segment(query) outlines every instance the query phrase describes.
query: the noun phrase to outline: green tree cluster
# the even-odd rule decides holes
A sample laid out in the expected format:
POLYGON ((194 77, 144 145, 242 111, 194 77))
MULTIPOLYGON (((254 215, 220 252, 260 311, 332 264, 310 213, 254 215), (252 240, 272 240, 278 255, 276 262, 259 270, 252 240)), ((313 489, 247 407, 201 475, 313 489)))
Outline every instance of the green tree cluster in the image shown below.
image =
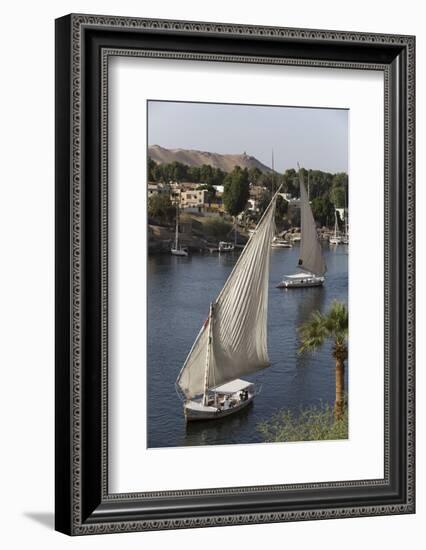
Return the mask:
POLYGON ((329 226, 333 224, 334 218, 334 206, 327 196, 322 196, 313 198, 311 202, 311 206, 314 218, 320 226, 329 226))
MULTIPOLYGON (((276 200, 275 223, 281 223, 284 219, 288 212, 288 202, 279 195, 276 200)), ((262 194, 258 202, 259 216, 263 214, 268 206, 273 196, 271 192, 266 189, 262 194)))
POLYGON ((343 208, 347 207, 348 203, 348 177, 346 173, 338 173, 333 176, 332 181, 332 185, 330 193, 330 198, 336 208, 343 208))
POLYGON ((210 165, 194 166, 189 166, 180 162, 176 161, 166 164, 158 164, 149 157, 148 160, 148 180, 152 182, 159 182, 168 183, 171 181, 201 183, 211 186, 216 185, 222 185, 227 174, 218 168, 214 168, 210 165))
MULTIPOLYGON (((334 174, 317 170, 308 170, 301 167, 301 173, 303 174, 305 185, 309 190, 309 196, 310 200, 317 198, 326 198, 337 208, 343 208, 347 199, 348 178, 346 173, 340 173, 334 174)), ((283 183, 283 191, 289 193, 294 197, 299 197, 299 177, 298 172, 294 169, 289 169, 284 172, 282 181, 283 183)))
POLYGON ((176 210, 172 203, 170 197, 166 194, 160 193, 158 194, 154 194, 149 197, 148 204, 148 215, 149 217, 157 220, 161 223, 168 223, 172 222, 175 218, 176 210))
POLYGON ((262 172, 256 167, 255 167, 248 169, 248 176, 250 184, 257 185, 258 185, 261 180, 262 176, 262 172))
POLYGON ((249 182, 248 171, 245 167, 243 170, 240 166, 236 166, 231 173, 227 175, 224 181, 223 203, 226 210, 230 215, 235 217, 245 209, 249 196, 249 182))

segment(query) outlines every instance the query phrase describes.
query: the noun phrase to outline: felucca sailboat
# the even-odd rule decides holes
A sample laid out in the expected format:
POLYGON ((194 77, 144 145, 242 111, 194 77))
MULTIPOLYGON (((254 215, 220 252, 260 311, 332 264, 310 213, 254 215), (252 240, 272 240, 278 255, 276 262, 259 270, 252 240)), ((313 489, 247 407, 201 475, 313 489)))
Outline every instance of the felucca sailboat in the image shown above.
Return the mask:
POLYGON ((172 246, 171 250, 171 254, 177 256, 182 256, 187 257, 188 255, 188 249, 184 248, 179 245, 179 206, 177 202, 176 207, 176 220, 175 235, 175 239, 174 246, 172 246))
POLYGON ((278 190, 265 211, 256 229, 245 246, 224 286, 215 301, 211 303, 208 317, 201 329, 189 353, 176 381, 177 387, 184 398, 184 413, 187 421, 214 419, 229 415, 242 409, 252 402, 256 394, 256 388, 254 384, 239 377, 256 372, 269 366, 267 346, 267 314, 269 281, 270 245, 275 229, 275 210, 278 190))
POLYGON ((345 205, 344 214, 345 230, 345 234, 343 238, 342 239, 342 244, 348 245, 349 243, 348 221, 348 212, 347 195, 345 190, 345 205))
POLYGON ((303 271, 294 274, 285 276, 283 280, 278 284, 278 288, 294 288, 320 286, 324 283, 326 268, 322 253, 322 249, 317 232, 316 226, 303 179, 303 175, 299 167, 300 198, 301 220, 301 230, 300 253, 298 264, 298 268, 303 271))
POLYGON ((330 244, 337 245, 342 243, 343 241, 340 235, 339 234, 338 222, 337 215, 337 210, 335 207, 335 213, 334 211, 335 217, 335 221, 334 232, 333 236, 331 236, 329 240, 330 244))

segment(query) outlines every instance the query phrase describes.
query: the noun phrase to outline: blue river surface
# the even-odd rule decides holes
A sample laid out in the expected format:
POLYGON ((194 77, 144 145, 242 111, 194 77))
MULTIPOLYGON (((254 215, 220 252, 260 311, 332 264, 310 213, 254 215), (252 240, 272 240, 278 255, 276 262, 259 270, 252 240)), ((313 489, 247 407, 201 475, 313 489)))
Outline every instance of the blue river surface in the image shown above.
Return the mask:
POLYGON ((164 255, 148 256, 148 283, 147 418, 148 448, 161 447, 253 443, 263 441, 256 425, 267 420, 279 409, 289 409, 297 413, 302 407, 334 402, 335 388, 334 361, 331 355, 331 342, 312 354, 298 354, 299 341, 297 329, 316 310, 325 311, 334 299, 348 303, 348 246, 330 247, 327 243, 323 249, 327 269, 326 280, 323 287, 292 289, 277 289, 276 285, 282 280, 283 275, 295 273, 300 250, 297 245, 290 249, 272 249, 271 257, 268 314, 268 348, 271 367, 246 378, 262 385, 261 392, 250 406, 235 415, 212 421, 185 423, 182 403, 175 389, 176 378, 208 312, 210 303, 218 295, 238 257, 238 253, 202 255, 195 255, 185 258, 164 255))

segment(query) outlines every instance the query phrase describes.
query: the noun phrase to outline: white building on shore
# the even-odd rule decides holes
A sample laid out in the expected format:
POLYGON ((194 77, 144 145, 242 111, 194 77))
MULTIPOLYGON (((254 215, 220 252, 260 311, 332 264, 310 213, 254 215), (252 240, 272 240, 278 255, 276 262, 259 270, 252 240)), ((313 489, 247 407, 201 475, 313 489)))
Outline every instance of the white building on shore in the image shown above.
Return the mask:
POLYGON ((207 195, 208 191, 205 189, 192 189, 194 190, 181 191, 180 196, 180 208, 186 208, 203 207, 207 200, 207 195))

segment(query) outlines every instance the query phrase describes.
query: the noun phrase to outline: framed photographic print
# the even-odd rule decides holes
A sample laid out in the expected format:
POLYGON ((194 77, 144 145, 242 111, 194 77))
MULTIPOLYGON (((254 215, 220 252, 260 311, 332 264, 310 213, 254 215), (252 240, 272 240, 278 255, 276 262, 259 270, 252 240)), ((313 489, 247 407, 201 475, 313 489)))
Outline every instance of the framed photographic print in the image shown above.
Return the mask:
POLYGON ((413 513, 414 509, 414 225, 415 37, 87 15, 69 15, 56 20, 56 529, 72 535, 413 513))

